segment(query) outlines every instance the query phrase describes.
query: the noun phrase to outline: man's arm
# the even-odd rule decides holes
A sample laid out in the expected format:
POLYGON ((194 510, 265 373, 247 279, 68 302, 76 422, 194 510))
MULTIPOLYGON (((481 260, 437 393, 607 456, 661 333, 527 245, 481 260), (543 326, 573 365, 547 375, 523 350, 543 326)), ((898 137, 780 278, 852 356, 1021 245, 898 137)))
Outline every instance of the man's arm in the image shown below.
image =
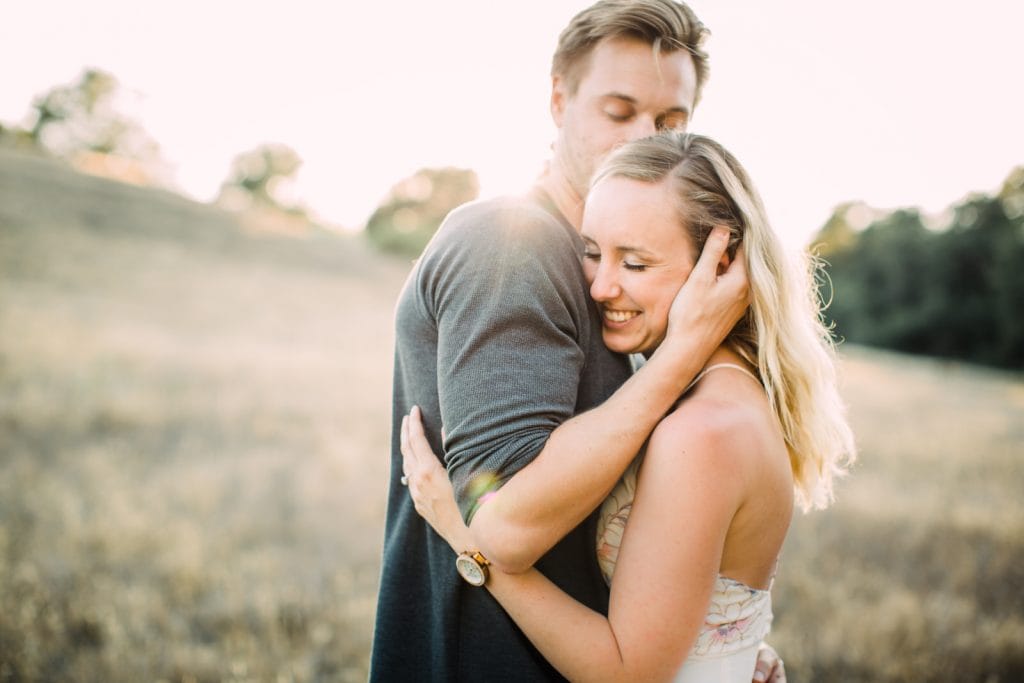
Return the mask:
POLYGON ((442 455, 465 520, 472 519, 481 496, 500 487, 538 454, 552 431, 576 412, 580 379, 587 357, 579 342, 591 321, 573 235, 538 206, 522 202, 491 202, 462 208, 450 216, 422 260, 416 283, 423 309, 436 325, 436 370, 438 413, 423 415, 433 442, 443 431, 442 455))

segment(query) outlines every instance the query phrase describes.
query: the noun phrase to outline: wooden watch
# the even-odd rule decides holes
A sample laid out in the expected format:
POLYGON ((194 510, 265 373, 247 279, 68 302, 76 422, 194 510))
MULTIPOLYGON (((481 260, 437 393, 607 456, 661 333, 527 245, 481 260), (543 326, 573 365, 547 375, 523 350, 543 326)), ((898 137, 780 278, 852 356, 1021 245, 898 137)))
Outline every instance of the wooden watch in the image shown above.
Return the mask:
POLYGON ((456 568, 460 576, 468 583, 474 586, 483 586, 486 582, 488 578, 488 567, 490 563, 479 551, 469 551, 467 550, 457 556, 456 561, 456 568))

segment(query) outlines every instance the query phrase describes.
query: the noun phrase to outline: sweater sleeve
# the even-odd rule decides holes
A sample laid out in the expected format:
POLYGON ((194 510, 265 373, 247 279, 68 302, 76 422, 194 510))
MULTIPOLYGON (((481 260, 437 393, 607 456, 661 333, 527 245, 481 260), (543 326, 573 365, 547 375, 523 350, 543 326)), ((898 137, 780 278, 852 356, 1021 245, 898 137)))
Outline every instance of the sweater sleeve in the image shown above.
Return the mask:
POLYGON ((483 494, 497 489, 541 451, 551 431, 576 412, 579 380, 586 359, 580 342, 589 323, 586 287, 580 268, 575 234, 541 209, 528 204, 470 206, 451 215, 421 264, 421 294, 427 310, 432 311, 437 329, 437 378, 446 465, 464 518, 470 521, 483 494))

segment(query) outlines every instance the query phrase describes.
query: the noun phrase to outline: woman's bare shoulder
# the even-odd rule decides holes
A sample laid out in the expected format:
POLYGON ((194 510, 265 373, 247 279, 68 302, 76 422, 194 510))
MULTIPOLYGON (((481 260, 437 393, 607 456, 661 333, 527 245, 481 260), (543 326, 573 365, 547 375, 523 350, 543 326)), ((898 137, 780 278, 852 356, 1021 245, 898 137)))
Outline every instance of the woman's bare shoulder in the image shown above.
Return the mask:
MULTIPOLYGON (((641 469, 641 481, 657 480, 670 484, 674 490, 695 492, 715 490, 715 505, 738 506, 747 495, 747 478, 736 476, 738 472, 748 467, 739 448, 735 432, 742 422, 722 406, 709 401, 695 400, 685 403, 685 409, 677 409, 665 417, 655 429, 648 443, 641 469)), ((638 495, 645 486, 638 487, 638 495)), ((681 498, 692 499, 692 494, 681 498)))
POLYGON ((761 407, 735 398, 707 394, 694 396, 684 401, 661 421, 651 436, 648 450, 686 453, 693 457, 730 460, 750 451, 753 442, 764 436, 765 421, 761 407))

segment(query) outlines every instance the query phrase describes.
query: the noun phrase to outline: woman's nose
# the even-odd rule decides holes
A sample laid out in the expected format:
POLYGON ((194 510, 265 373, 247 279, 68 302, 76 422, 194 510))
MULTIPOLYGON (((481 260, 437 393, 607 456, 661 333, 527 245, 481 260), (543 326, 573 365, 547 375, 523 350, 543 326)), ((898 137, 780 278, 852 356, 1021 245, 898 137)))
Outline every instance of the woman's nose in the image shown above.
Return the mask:
POLYGON ((616 271, 612 264, 608 264, 602 263, 596 270, 590 289, 591 296, 595 301, 602 302, 613 300, 621 294, 621 288, 617 280, 616 271))

